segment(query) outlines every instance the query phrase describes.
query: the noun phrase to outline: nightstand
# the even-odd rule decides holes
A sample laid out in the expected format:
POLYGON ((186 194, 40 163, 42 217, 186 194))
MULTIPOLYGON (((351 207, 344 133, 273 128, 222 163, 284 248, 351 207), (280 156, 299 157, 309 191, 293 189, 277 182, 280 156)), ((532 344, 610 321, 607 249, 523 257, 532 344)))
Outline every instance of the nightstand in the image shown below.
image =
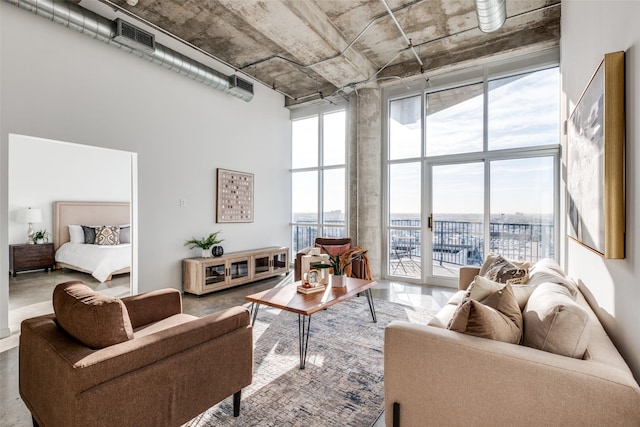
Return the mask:
POLYGON ((9 266, 10 272, 15 278, 17 272, 21 271, 37 269, 45 269, 45 271, 53 270, 55 261, 53 243, 46 243, 42 244, 15 244, 9 246, 9 266))

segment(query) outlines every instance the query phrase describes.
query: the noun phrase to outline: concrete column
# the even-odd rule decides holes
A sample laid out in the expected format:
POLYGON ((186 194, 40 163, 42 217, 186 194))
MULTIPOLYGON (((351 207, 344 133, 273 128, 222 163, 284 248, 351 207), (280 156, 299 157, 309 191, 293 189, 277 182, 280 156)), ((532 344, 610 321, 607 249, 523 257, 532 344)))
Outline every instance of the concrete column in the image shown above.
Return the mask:
POLYGON ((350 104, 351 130, 350 181, 351 194, 350 201, 351 234, 354 238, 354 230, 357 237, 356 241, 358 245, 368 250, 371 272, 374 279, 380 278, 382 270, 382 182, 381 93, 380 88, 365 88, 351 95, 350 104))

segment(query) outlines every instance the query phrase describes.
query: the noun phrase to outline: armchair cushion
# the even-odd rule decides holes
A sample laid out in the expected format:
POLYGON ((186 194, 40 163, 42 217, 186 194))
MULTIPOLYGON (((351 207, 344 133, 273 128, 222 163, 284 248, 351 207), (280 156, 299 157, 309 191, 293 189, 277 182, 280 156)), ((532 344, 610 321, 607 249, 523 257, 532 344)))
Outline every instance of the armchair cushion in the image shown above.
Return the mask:
POLYGON ((71 336, 86 346, 95 349, 99 349, 107 347, 133 339, 133 330, 125 304, 119 299, 97 293, 80 281, 71 281, 57 285, 53 293, 53 305, 58 325, 71 336))

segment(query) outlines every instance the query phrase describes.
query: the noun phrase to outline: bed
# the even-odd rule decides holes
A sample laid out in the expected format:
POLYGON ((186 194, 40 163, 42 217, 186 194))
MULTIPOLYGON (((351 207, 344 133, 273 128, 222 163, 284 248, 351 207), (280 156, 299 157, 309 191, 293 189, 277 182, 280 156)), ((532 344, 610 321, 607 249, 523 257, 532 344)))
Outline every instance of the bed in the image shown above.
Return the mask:
POLYGON ((69 225, 76 226, 110 226, 115 225, 120 226, 130 224, 130 206, 128 202, 80 202, 56 201, 53 205, 53 239, 55 254, 56 268, 66 268, 90 274, 98 281, 103 282, 110 280, 114 274, 130 273, 131 259, 131 244, 103 245, 79 243, 75 235, 72 243, 69 225))

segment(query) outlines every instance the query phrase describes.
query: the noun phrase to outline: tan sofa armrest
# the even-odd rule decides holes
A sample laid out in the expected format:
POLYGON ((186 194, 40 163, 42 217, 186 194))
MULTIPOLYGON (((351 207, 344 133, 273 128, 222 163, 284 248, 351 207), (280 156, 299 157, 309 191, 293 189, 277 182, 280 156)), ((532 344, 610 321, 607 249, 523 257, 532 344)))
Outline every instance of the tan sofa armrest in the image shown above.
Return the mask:
POLYGON ((464 266, 459 269, 459 290, 466 290, 473 280, 479 273, 480 267, 464 266))
POLYGON ((393 407, 394 401, 400 404, 400 426, 423 425, 427 419, 430 425, 521 425, 525 426, 562 425, 640 425, 640 390, 629 372, 624 372, 590 360, 573 359, 522 346, 493 341, 438 328, 396 321, 386 327, 384 344, 385 408, 387 425, 392 425, 393 407))

